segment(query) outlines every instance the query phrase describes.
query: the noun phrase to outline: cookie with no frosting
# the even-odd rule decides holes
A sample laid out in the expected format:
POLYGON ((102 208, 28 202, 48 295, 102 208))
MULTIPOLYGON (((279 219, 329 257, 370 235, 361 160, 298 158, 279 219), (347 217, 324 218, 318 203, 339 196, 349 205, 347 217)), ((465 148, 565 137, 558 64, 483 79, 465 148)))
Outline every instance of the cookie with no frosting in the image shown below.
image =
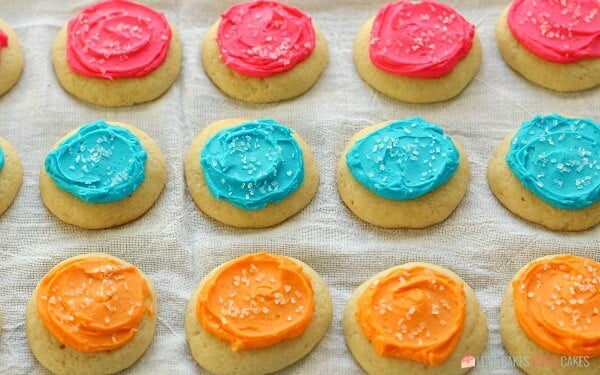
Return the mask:
POLYGON ((514 363, 526 373, 532 375, 562 375, 573 374, 590 375, 600 373, 600 296, 595 291, 600 280, 600 263, 591 259, 567 254, 548 256, 536 259, 525 266, 517 273, 507 287, 500 309, 500 332, 503 344, 510 356, 523 359, 514 363))
POLYGON ((22 184, 23 172, 21 161, 15 149, 8 141, 1 137, 0 138, 0 216, 4 213, 13 202, 22 184))
POLYGON ((266 253, 255 253, 246 255, 230 261, 211 271, 199 284, 191 296, 185 315, 185 328, 188 345, 195 360, 205 369, 214 374, 258 375, 272 373, 290 365, 307 355, 318 343, 327 331, 332 318, 332 302, 326 285, 317 273, 310 267, 297 259, 266 253))
POLYGON ((44 277, 34 291, 26 310, 26 333, 31 350, 40 364, 55 374, 113 374, 132 365, 145 351, 152 341, 157 321, 157 301, 153 284, 138 268, 110 255, 97 253, 77 256, 66 260, 53 267, 44 277))
POLYGON ((377 90, 394 99, 414 103, 430 103, 448 100, 456 96, 465 89, 477 72, 481 63, 482 53, 480 42, 474 26, 449 6, 432 0, 425 0, 415 3, 402 0, 384 5, 373 18, 367 21, 358 32, 354 47, 354 61, 361 78, 377 90))
POLYGON ((544 226, 552 230, 569 231, 580 231, 588 229, 600 223, 600 126, 596 121, 584 118, 569 118, 556 114, 536 116, 532 119, 523 123, 520 128, 506 137, 491 160, 488 167, 488 179, 491 190, 498 200, 511 212, 524 219, 544 226))
POLYGON ((343 202, 360 219, 377 226, 387 228, 424 228, 445 220, 456 208, 466 192, 470 174, 469 163, 464 149, 443 132, 439 126, 430 123, 419 117, 386 122, 371 126, 360 131, 350 139, 339 161, 337 175, 338 191, 343 202))
POLYGON ((219 222, 235 227, 248 228, 264 228, 279 224, 300 211, 310 203, 317 191, 319 180, 318 169, 313 155, 308 145, 296 132, 272 119, 245 120, 241 119, 224 119, 205 127, 189 147, 185 163, 185 172, 187 184, 191 195, 199 209, 219 222))
POLYGON ((14 86, 19 79, 23 68, 23 58, 20 43, 18 37, 10 27, 4 21, 0 20, 0 97, 14 86))
POLYGON ((109 107, 129 106, 154 100, 166 92, 176 79, 180 72, 182 56, 182 49, 178 34, 162 13, 144 5, 130 1, 108 0, 86 7, 67 24, 59 33, 54 44, 52 57, 55 71, 59 82, 67 92, 80 99, 91 103, 109 107))
POLYGON ((498 21, 496 29, 496 39, 502 57, 509 66, 528 80, 543 87, 560 92, 568 92, 584 90, 600 85, 600 3, 596 0, 568 0, 562 1, 540 0, 536 2, 521 0, 516 0, 504 10, 498 21))
POLYGON ((130 125, 100 120, 83 126, 66 135, 47 156, 40 173, 40 189, 43 202, 50 211, 65 223, 88 229, 100 229, 121 225, 137 219, 150 209, 158 198, 166 182, 167 174, 166 163, 158 146, 146 133, 130 125))
POLYGON ((487 321, 474 291, 456 274, 442 267, 425 263, 407 263, 381 272, 363 283, 352 294, 343 313, 342 325, 346 342, 353 356, 367 374, 406 374, 410 375, 433 374, 463 374, 474 366, 460 365, 470 355, 472 359, 482 353, 487 341, 487 321))
POLYGON ((328 47, 325 37, 308 16, 295 7, 274 0, 259 0, 232 5, 210 29, 202 44, 202 63, 207 74, 214 84, 227 95, 235 99, 257 103, 270 103, 294 98, 306 92, 315 84, 325 67, 328 59, 328 47))

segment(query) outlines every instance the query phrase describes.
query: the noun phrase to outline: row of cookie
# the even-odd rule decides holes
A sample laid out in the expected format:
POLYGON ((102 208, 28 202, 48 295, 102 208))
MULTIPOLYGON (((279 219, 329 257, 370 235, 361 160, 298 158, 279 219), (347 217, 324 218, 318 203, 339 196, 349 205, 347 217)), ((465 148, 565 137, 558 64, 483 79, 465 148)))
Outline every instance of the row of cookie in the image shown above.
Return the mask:
MULTIPOLYGON (((285 368, 308 354, 326 333, 332 319, 332 303, 326 284, 311 267, 296 259, 264 252, 245 255, 221 265, 205 276, 191 295, 185 315, 186 337, 192 356, 204 368, 214 374, 267 374, 285 368)), ((347 344, 355 359, 368 374, 401 373, 462 374, 476 365, 470 361, 483 352, 487 341, 487 321, 474 291, 456 274, 442 267, 425 263, 408 263, 385 270, 361 284, 350 297, 343 314, 342 325, 347 344)), ((130 366, 143 354, 153 338, 158 312, 156 292, 151 281, 136 267, 106 254, 97 253, 78 256, 61 262, 46 274, 33 293, 26 310, 26 331, 31 350, 41 364, 56 374, 91 373, 114 373, 130 366)), ((565 254, 540 258, 523 267, 507 287, 500 311, 500 330, 504 345, 511 356, 544 357, 572 356, 585 359, 587 366, 580 368, 586 375, 600 372, 600 263, 588 258, 565 254)), ((553 374, 568 374, 572 368, 554 368, 553 374)), ((535 373, 545 369, 526 365, 523 371, 535 373)))
MULTIPOLYGON (((262 228, 279 224, 307 206, 317 191, 319 180, 318 168, 309 146, 296 132, 272 119, 245 120, 228 118, 207 126, 190 145, 185 162, 185 174, 190 193, 199 208, 209 216, 227 225, 246 228, 262 228)), ((444 221, 459 204, 467 190, 470 168, 465 150, 439 127, 419 117, 382 123, 363 129, 350 140, 339 161, 337 178, 339 194, 349 209, 361 219, 378 226, 388 228, 422 228, 444 221)), ((556 230, 585 230, 600 223, 600 123, 584 118, 566 118, 556 114, 533 117, 503 141, 489 165, 488 176, 492 191, 502 204, 522 218, 556 230)), ((98 121, 85 125, 65 136, 47 156, 40 175, 41 196, 49 210, 66 223, 90 229, 107 228, 129 222, 144 214, 158 198, 166 182, 167 168, 159 147, 147 134, 129 125, 98 121)), ((23 175, 19 159, 13 148, 2 139, 0 150, 0 183, 3 191, 0 212, 6 209, 17 193, 23 175)))
MULTIPOLYGON (((54 69, 61 84, 68 92, 85 101, 106 106, 127 106, 156 99, 168 89, 178 76, 182 58, 181 43, 176 32, 161 12, 138 3, 122 0, 108 0, 87 7, 69 21, 58 35, 53 50, 54 69)), ((359 31, 355 44, 354 59, 358 72, 367 83, 390 97, 407 102, 427 103, 447 100, 459 94, 477 73, 482 59, 481 45, 474 26, 448 5, 429 0, 416 3, 402 0, 384 5, 359 31)), ((227 95, 240 100, 261 103, 274 102, 297 97, 311 88, 321 75, 328 58, 328 47, 324 36, 308 16, 297 8, 272 0, 259 0, 232 5, 210 29, 202 44, 202 62, 208 76, 227 95)), ((497 39, 502 56, 511 67, 533 82, 557 91, 578 91, 600 85, 600 24, 597 20, 600 6, 596 0, 535 1, 516 0, 505 11, 498 22, 497 39)), ((18 79, 23 65, 18 39, 8 26, 0 21, 0 94, 9 89, 18 79)))

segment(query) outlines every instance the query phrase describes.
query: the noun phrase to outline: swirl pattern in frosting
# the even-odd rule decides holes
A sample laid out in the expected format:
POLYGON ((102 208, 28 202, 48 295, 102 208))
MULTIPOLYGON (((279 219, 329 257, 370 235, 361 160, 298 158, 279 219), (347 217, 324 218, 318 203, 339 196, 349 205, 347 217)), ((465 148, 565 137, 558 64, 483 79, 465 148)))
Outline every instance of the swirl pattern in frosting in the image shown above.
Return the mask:
POLYGON ((80 127, 74 134, 63 141, 46 157, 45 164, 46 171, 60 189, 73 195, 86 202, 97 203, 105 203, 119 201, 133 193, 145 181, 145 169, 147 158, 147 153, 136 136, 127 129, 109 124, 103 121, 97 121, 80 127))
POLYGON ((111 79, 144 77, 158 68, 166 58, 172 36, 172 32, 169 23, 163 14, 144 5, 125 0, 108 0, 88 7, 84 9, 68 23, 67 36, 67 63, 75 73, 90 77, 111 79))
POLYGON ((356 142, 346 155, 346 163, 350 171, 356 180, 377 195, 392 200, 405 200, 414 199, 424 195, 442 185, 453 176, 458 168, 460 156, 458 150, 450 138, 446 135, 440 127, 429 123, 420 117, 408 118, 410 119, 396 121, 374 131, 356 142))
POLYGON ((372 63, 378 68, 397 75, 424 78, 438 78, 450 73, 454 68, 471 50, 475 33, 475 28, 450 6, 430 0, 426 0, 416 3, 402 0, 393 3, 389 3, 381 8, 375 18, 371 32, 369 52, 372 63))
POLYGON ((511 170, 524 186, 547 203, 562 209, 579 209, 591 206, 600 200, 600 124, 590 119, 582 118, 566 118, 557 114, 536 116, 530 121, 524 122, 513 138, 506 160, 511 170))
POLYGON ((216 39, 220 49, 221 57, 225 65, 240 74, 253 77, 266 77, 290 70, 309 57, 315 47, 315 32, 310 18, 297 8, 276 1, 266 0, 258 0, 232 5, 221 17, 216 39))
POLYGON ((280 202, 298 189, 302 184, 304 177, 304 164, 302 151, 297 141, 293 138, 291 130, 271 119, 259 119, 221 130, 207 141, 201 153, 200 162, 202 166, 207 186, 215 198, 224 200, 242 209, 249 210, 259 210, 271 203, 280 202))
POLYGON ((559 63, 571 63, 587 58, 600 58, 600 0, 539 0, 535 1, 521 0, 514 0, 510 7, 507 18, 508 25, 515 38, 531 52, 548 61, 559 63))

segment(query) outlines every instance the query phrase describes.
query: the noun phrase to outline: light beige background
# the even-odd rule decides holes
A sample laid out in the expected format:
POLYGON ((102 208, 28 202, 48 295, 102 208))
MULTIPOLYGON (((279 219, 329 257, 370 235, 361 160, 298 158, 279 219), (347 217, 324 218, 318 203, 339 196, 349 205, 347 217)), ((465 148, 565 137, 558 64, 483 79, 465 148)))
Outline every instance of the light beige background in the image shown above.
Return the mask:
POLYGON ((511 71, 501 59, 494 40, 495 23, 508 0, 447 0, 478 27, 484 54, 480 71, 466 90, 454 100, 440 104, 412 105, 394 101, 374 91, 360 79, 352 63, 352 47, 357 30, 385 1, 357 0, 322 1, 290 0, 312 16, 329 41, 330 61, 318 83, 305 95, 282 104, 252 105, 229 99, 213 86, 200 65, 200 43, 208 29, 234 0, 150 0, 146 3, 163 10, 181 35, 184 55, 182 73, 171 89, 155 102, 124 109, 107 109, 80 102, 63 91, 54 75, 50 57, 55 35, 88 1, 0 0, 0 17, 12 26, 22 42, 25 64, 23 75, 17 85, 0 99, 0 135, 10 141, 19 152, 25 169, 24 184, 14 204, 0 219, 0 305, 4 319, 0 340, 0 374, 43 374, 27 347, 24 323, 25 306, 37 282, 53 266, 67 257, 89 252, 105 251, 138 266, 156 285, 160 313, 155 339, 142 359, 127 372, 133 374, 200 373, 185 343, 183 320, 188 299, 198 281, 217 265, 247 252, 266 250, 295 257, 312 266, 330 287, 335 309, 331 329, 311 354, 283 374, 356 374, 361 373, 344 344, 340 321, 344 305, 354 289, 373 274, 403 262, 420 261, 435 263, 453 270, 475 289, 489 322, 488 362, 500 364, 493 368, 478 368, 475 374, 517 374, 507 365, 498 330, 499 308, 504 289, 515 272, 532 259, 548 254, 570 252, 600 260, 600 228, 575 234, 554 233, 519 219, 500 206, 490 191, 485 176, 487 164, 502 138, 535 113, 561 112, 600 120, 600 89, 571 94, 558 94, 535 86, 511 71), (315 200, 297 216, 275 228, 263 230, 233 230, 206 217, 196 207, 186 189, 182 168, 187 147, 205 125, 230 117, 273 117, 293 128, 306 139, 315 154, 322 178, 315 200), (348 138, 364 127, 391 119, 403 118, 418 115, 440 125, 466 148, 473 172, 467 194, 455 213, 445 222, 425 230, 382 230, 362 223, 346 209, 339 198, 335 184, 337 161, 348 138), (110 230, 88 231, 65 225, 45 210, 39 195, 38 172, 50 147, 63 135, 81 124, 98 119, 121 121, 141 128, 157 141, 166 158, 169 176, 164 192, 148 214, 131 224, 110 230))

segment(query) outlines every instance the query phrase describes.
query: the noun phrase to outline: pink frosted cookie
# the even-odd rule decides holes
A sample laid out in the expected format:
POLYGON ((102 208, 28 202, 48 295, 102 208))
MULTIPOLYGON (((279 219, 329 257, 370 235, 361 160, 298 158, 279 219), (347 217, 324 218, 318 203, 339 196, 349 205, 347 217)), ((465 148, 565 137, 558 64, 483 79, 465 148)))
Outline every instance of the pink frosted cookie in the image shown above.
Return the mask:
POLYGON ((23 68, 23 58, 19 41, 15 33, 7 24, 0 20, 0 95, 2 95, 15 85, 19 79, 23 68))
POLYGON ((600 85, 600 0, 539 0, 533 1, 515 0, 501 15, 496 28, 496 38, 501 54, 508 65, 527 79, 541 86, 558 91, 580 91, 600 85))
POLYGON ((321 31, 315 27, 310 17, 297 8, 273 0, 258 0, 234 5, 223 13, 220 19, 212 26, 204 40, 202 47, 202 60, 205 71, 216 86, 229 96, 239 100, 260 103, 274 102, 288 99, 301 95, 314 85, 325 67, 328 57, 327 43, 321 31))
POLYGON ((87 7, 69 21, 59 34, 54 44, 53 55, 54 68, 61 84, 66 91, 83 100, 96 104, 113 107, 126 106, 153 100, 161 95, 168 89, 178 76, 181 64, 181 45, 178 35, 161 12, 141 4, 125 0, 108 0, 87 7))
POLYGON ((447 5, 430 0, 419 2, 400 1, 386 4, 380 9, 375 17, 366 22, 357 35, 354 50, 354 58, 357 69, 362 78, 377 90, 395 99, 409 102, 422 103, 437 102, 447 100, 459 94, 468 84, 477 72, 481 62, 481 46, 474 26, 453 9, 447 5))

